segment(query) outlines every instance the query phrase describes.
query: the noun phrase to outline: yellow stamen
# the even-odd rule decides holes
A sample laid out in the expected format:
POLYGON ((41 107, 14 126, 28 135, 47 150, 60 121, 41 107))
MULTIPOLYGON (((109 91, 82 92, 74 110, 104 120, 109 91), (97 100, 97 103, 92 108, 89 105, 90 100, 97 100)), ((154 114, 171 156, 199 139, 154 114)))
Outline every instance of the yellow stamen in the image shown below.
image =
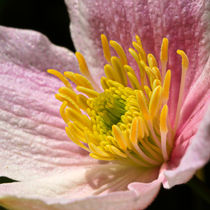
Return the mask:
POLYGON ((159 70, 156 66, 152 68, 152 70, 158 79, 161 80, 161 75, 159 70))
POLYGON ((133 144, 137 144, 138 136, 138 125, 139 121, 138 118, 135 118, 132 123, 130 135, 130 139, 133 144))
POLYGON ((177 103, 176 117, 174 125, 174 130, 176 130, 180 119, 180 115, 181 107, 183 99, 184 90, 185 82, 186 73, 189 65, 189 61, 187 56, 184 51, 180 50, 177 50, 177 54, 179 54, 182 58, 182 69, 181 80, 179 93, 178 104, 177 103))
POLYGON ((155 58, 152 54, 148 54, 147 57, 148 63, 151 68, 153 67, 157 67, 157 62, 155 58))
POLYGON ((177 54, 179 54, 182 58, 182 71, 184 71, 184 72, 188 69, 189 63, 188 57, 187 56, 184 51, 180 50, 177 50, 177 54))
POLYGON ((86 62, 84 57, 83 56, 80 52, 76 52, 75 54, 79 64, 80 72, 92 83, 95 88, 97 88, 98 87, 95 82, 91 75, 86 62))
POLYGON ((113 124, 112 129, 114 136, 118 142, 121 149, 124 151, 127 149, 126 141, 119 127, 115 125, 114 126, 113 124))
POLYGON ((148 67, 148 66, 144 66, 146 67, 144 68, 146 73, 147 73, 148 79, 149 79, 149 83, 153 90, 153 83, 156 77, 156 76, 151 69, 151 68, 148 67))
POLYGON ((181 106, 183 100, 184 82, 189 62, 187 56, 183 51, 179 50, 177 52, 182 58, 182 73, 180 89, 174 128, 169 120, 169 109, 167 104, 170 97, 170 88, 173 71, 167 70, 168 54, 168 41, 165 37, 162 42, 160 57, 160 68, 155 56, 151 54, 147 54, 143 48, 140 38, 136 34, 136 40, 132 43, 134 48, 128 50, 137 63, 138 69, 134 69, 128 64, 128 60, 125 52, 119 43, 115 41, 110 41, 110 45, 116 52, 119 57, 111 56, 109 43, 105 35, 101 34, 101 39, 104 55, 108 63, 104 67, 104 72, 106 77, 101 77, 101 90, 95 83, 91 75, 86 62, 82 54, 77 51, 76 55, 82 75, 71 72, 64 72, 64 75, 55 70, 48 70, 48 72, 58 77, 67 86, 60 88, 56 98, 62 102, 60 109, 60 114, 67 125, 66 132, 70 139, 79 146, 89 152, 91 157, 101 160, 116 162, 116 164, 128 164, 138 168, 147 168, 159 166, 164 162, 168 161, 172 148, 174 139, 174 135, 179 122, 181 106), (71 86, 69 80, 77 86, 74 90, 71 86))
POLYGON ((138 80, 136 75, 135 72, 131 66, 127 65, 124 66, 125 71, 127 71, 127 75, 130 81, 133 88, 134 89, 141 89, 141 87, 138 80))
POLYGON ((66 86, 66 87, 71 88, 72 88, 70 83, 69 82, 59 71, 52 69, 48 69, 47 72, 59 78, 66 86))
POLYGON ((88 68, 87 64, 83 56, 80 52, 76 52, 75 54, 79 64, 80 72, 88 78, 90 77, 90 72, 88 68))
POLYGON ((86 111, 88 107, 87 102, 88 99, 83 95, 79 94, 79 96, 78 94, 76 99, 78 104, 79 104, 80 108, 86 111))
POLYGON ((144 119, 148 121, 149 119, 150 121, 150 117, 148 108, 147 104, 146 99, 142 91, 137 91, 136 94, 139 107, 144 117, 144 119))
POLYGON ((116 155, 123 158, 126 158, 127 156, 117 148, 115 146, 111 145, 106 145, 108 146, 104 146, 114 155, 116 155))
POLYGON ((168 70, 165 76, 164 82, 163 83, 162 96, 163 104, 166 104, 168 102, 170 87, 171 76, 171 72, 172 71, 168 70))
POLYGON ((118 75, 117 75, 116 71, 115 73, 111 65, 107 64, 104 66, 104 71, 107 78, 113 80, 117 80, 118 75))
POLYGON ((139 36, 137 35, 135 35, 136 40, 139 45, 139 46, 143 48, 141 40, 139 36))
POLYGON ((81 124, 78 122, 70 122, 69 121, 68 126, 71 131, 73 136, 77 138, 81 141, 85 143, 87 143, 85 139, 84 133, 81 129, 81 124))
POLYGON ((104 90, 108 89, 109 87, 109 85, 107 83, 107 78, 105 77, 101 77, 101 85, 104 90))
POLYGON ((85 94, 90 97, 96 97, 100 94, 99 93, 91 89, 80 86, 77 86, 77 90, 85 94))
POLYGON ((111 63, 111 55, 109 45, 107 38, 104 34, 101 34, 101 39, 103 50, 104 56, 108 63, 111 63))
POLYGON ((154 90, 151 97, 149 105, 149 112, 152 119, 154 119, 155 116, 158 110, 159 102, 161 94, 161 86, 157 86, 154 90))
POLYGON ((163 38, 162 44, 161 47, 161 52, 160 56, 162 71, 162 77, 166 76, 165 75, 166 70, 167 66, 168 58, 168 40, 167 38, 163 38))
POLYGON ((73 100, 75 99, 73 99, 67 95, 59 93, 60 94, 57 94, 55 95, 56 99, 60 100, 62 102, 66 101, 68 104, 68 106, 70 106, 75 109, 79 111, 80 109, 76 102, 73 100))
POLYGON ((152 87, 154 89, 158 86, 162 85, 161 84, 160 80, 159 79, 155 79, 153 82, 152 87))
POLYGON ((143 48, 136 42, 132 42, 134 48, 138 51, 140 58, 141 59, 146 63, 146 54, 143 48))
POLYGON ((82 86, 90 89, 94 89, 89 80, 87 79, 83 76, 77 73, 69 72, 64 72, 64 76, 68 78, 78 86, 82 86))
POLYGON ((118 80, 117 81, 126 86, 127 84, 127 80, 126 76, 125 71, 122 64, 119 59, 120 58, 118 58, 114 56, 111 58, 111 62, 114 70, 117 74, 118 75, 114 78, 118 80))
POLYGON ((66 115, 65 112, 65 108, 67 107, 67 103, 68 102, 64 101, 61 106, 60 108, 60 112, 61 116, 65 122, 66 124, 70 121, 69 120, 66 115))
POLYGON ((110 45, 114 48, 116 52, 119 56, 120 58, 120 60, 124 66, 125 65, 127 64, 127 58, 125 53, 122 47, 115 41, 111 40, 110 43, 110 45))
POLYGON ((96 144, 90 143, 89 144, 90 150, 97 155, 100 155, 98 156, 109 158, 110 157, 109 153, 105 152, 102 147, 98 146, 94 145, 96 144))
POLYGON ((142 151, 140 147, 139 148, 137 144, 138 138, 138 133, 139 123, 140 123, 138 118, 135 118, 132 123, 131 130, 130 138, 133 145, 136 151, 139 155, 144 161, 149 163, 152 164, 159 164, 159 162, 150 158, 142 151))
POLYGON ((59 93, 60 93, 64 95, 68 96, 73 100, 75 101, 77 96, 77 95, 73 90, 66 87, 63 87, 59 88, 59 93))
POLYGON ((148 98, 150 99, 151 97, 152 91, 151 90, 148 86, 144 86, 144 89, 146 93, 148 98))
POLYGON ((144 67, 144 62, 141 60, 140 60, 138 55, 134 49, 130 48, 129 47, 129 51, 131 55, 132 55, 136 62, 139 68, 140 73, 141 85, 145 84, 144 83, 145 78, 144 67))
POLYGON ((161 112, 160 119, 160 123, 161 139, 161 143, 162 153, 165 161, 169 160, 168 159, 167 146, 167 140, 166 138, 168 131, 167 121, 168 109, 167 105, 164 105, 161 112))
POLYGON ((89 152, 91 151, 84 145, 79 141, 77 137, 73 136, 71 131, 69 127, 66 127, 65 129, 67 134, 72 141, 80 147, 89 152))
POLYGON ((88 116, 83 115, 75 110, 70 108, 69 108, 65 111, 67 111, 67 116, 68 114, 69 119, 71 119, 71 121, 77 121, 81 123, 82 124, 84 125, 82 126, 90 127, 90 120, 86 117, 88 116))
POLYGON ((161 111, 160 118, 160 128, 161 132, 168 132, 167 120, 168 110, 168 106, 166 105, 164 105, 161 111))
POLYGON ((143 139, 145 135, 145 124, 143 118, 139 118, 138 129, 138 135, 139 139, 143 139))

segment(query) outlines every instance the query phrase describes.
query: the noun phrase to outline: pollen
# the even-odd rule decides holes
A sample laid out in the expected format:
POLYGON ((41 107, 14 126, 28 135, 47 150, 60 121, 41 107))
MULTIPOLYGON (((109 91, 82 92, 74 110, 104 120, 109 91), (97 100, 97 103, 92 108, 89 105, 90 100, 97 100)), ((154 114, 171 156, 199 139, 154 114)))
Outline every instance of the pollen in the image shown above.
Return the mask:
POLYGON ((168 116, 170 112, 168 105, 168 101, 171 96, 170 91, 172 73, 170 69, 167 69, 168 57, 168 39, 163 37, 160 53, 160 58, 158 59, 151 53, 147 54, 143 47, 140 37, 136 35, 136 40, 131 43, 133 47, 125 51, 121 45, 115 41, 109 41, 103 33, 101 39, 104 56, 107 62, 104 67, 104 75, 101 79, 99 86, 93 78, 84 57, 81 53, 76 52, 76 57, 78 61, 81 74, 66 71, 63 75, 58 71, 51 69, 47 71, 58 78, 64 83, 65 87, 61 87, 55 97, 62 102, 60 109, 61 116, 66 124, 66 132, 71 141, 88 152, 92 158, 106 161, 119 162, 123 164, 134 164, 139 167, 146 168, 158 166, 169 159, 173 144, 175 131, 179 123, 185 83, 185 78, 189 63, 187 56, 183 50, 177 50, 177 54, 181 56, 182 62, 181 82, 180 87, 175 122, 171 123, 168 116), (137 64, 133 66, 129 65, 128 52, 137 64), (111 55, 113 51, 115 55, 111 55), (157 62, 160 61, 160 66, 157 62))

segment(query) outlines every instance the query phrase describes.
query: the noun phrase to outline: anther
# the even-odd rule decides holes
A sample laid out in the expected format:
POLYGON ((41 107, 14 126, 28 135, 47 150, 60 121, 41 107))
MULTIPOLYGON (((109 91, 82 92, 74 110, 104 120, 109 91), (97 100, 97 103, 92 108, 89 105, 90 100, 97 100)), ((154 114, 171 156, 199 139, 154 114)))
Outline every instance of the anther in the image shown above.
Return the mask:
POLYGON ((189 65, 189 61, 187 56, 184 51, 180 50, 177 50, 177 54, 179 54, 182 58, 182 64, 181 81, 180 85, 179 96, 177 106, 175 122, 174 127, 174 131, 176 130, 179 123, 180 117, 181 106, 182 106, 184 90, 185 82, 186 73, 189 65))
POLYGON ((156 67, 157 66, 157 62, 155 58, 152 54, 148 54, 147 57, 148 63, 151 68, 154 67, 156 67))
POLYGON ((59 78, 66 86, 66 87, 71 88, 72 88, 70 82, 63 76, 64 75, 59 72, 59 71, 52 69, 48 69, 47 72, 59 78))
POLYGON ((162 71, 162 78, 164 78, 167 66, 168 58, 168 40, 167 38, 163 38, 162 44, 161 47, 161 52, 160 56, 162 71))
POLYGON ((125 151, 127 148, 126 141, 119 127, 115 125, 114 126, 113 124, 112 129, 114 136, 116 139, 121 149, 125 151))
POLYGON ((159 109, 159 102, 161 94, 161 86, 157 86, 153 91, 151 97, 149 105, 149 112, 152 119, 154 118, 159 109))
POLYGON ((127 64, 127 58, 125 53, 122 47, 121 48, 121 44, 120 46, 116 41, 111 40, 110 43, 110 44, 114 49, 119 56, 120 58, 120 60, 124 66, 125 65, 127 64))
POLYGON ((114 70, 117 74, 118 76, 114 79, 118 79, 116 80, 125 86, 127 86, 127 80, 126 76, 125 71, 121 62, 120 59, 114 56, 111 58, 111 62, 114 70))
POLYGON ((109 45, 107 38, 104 34, 101 34, 101 39, 103 50, 104 56, 108 63, 111 63, 111 55, 109 45))
POLYGON ((163 84, 162 95, 163 104, 166 104, 168 100, 169 96, 170 86, 171 76, 171 72, 172 71, 168 70, 165 76, 163 84))
POLYGON ((167 120, 168 110, 168 106, 166 105, 164 105, 161 111, 160 120, 160 124, 161 140, 161 147, 163 156, 165 161, 169 160, 168 159, 167 146, 167 137, 166 139, 168 131, 167 120))

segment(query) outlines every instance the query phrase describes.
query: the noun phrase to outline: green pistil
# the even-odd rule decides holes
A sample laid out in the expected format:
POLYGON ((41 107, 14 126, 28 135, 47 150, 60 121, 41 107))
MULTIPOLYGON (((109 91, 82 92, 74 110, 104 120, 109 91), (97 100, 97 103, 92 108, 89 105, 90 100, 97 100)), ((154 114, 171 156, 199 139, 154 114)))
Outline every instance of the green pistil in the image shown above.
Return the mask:
POLYGON ((121 96, 115 95, 113 97, 113 94, 108 92, 109 93, 103 93, 95 99, 92 105, 93 110, 94 109, 96 114, 103 123, 104 132, 110 131, 112 128, 112 126, 120 122, 121 120, 121 116, 124 115, 125 111, 125 100, 121 98, 119 97, 121 96))

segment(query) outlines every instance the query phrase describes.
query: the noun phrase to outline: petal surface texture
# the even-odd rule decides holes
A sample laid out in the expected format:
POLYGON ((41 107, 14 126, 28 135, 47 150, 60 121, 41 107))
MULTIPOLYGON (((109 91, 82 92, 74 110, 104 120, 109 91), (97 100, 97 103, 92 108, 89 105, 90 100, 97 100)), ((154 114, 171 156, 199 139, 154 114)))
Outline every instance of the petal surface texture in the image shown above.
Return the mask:
POLYGON ((25 180, 32 179, 57 172, 61 172, 78 165, 87 165, 95 161, 88 158, 87 154, 81 150, 68 139, 65 133, 64 124, 59 114, 59 103, 55 100, 54 95, 55 91, 61 86, 61 82, 47 73, 46 69, 54 67, 63 71, 67 69, 72 69, 72 71, 77 71, 77 67, 74 56, 71 52, 63 48, 55 46, 44 36, 36 32, 2 27, 0 29, 0 88, 0 137, 1 141, 0 150, 0 175, 9 177, 18 180, 25 180))
POLYGON ((164 182, 164 187, 169 188, 175 185, 181 184, 185 183, 190 180, 195 173, 196 173, 197 169, 202 168, 210 159, 210 117, 209 119, 210 113, 210 109, 209 109, 206 114, 200 125, 199 129, 195 136, 191 139, 191 143, 187 149, 178 167, 173 170, 166 170, 165 173, 166 178, 164 182))
MULTIPOLYGON (((97 210, 99 207, 104 210, 125 209, 135 209, 144 208, 149 205, 158 193, 162 180, 162 173, 157 180, 150 182, 147 181, 152 180, 156 177, 157 171, 150 171, 141 173, 138 178, 143 182, 148 182, 143 184, 139 183, 134 183, 129 186, 130 191, 124 191, 118 190, 115 192, 104 193, 100 195, 94 195, 94 188, 93 184, 97 179, 95 176, 97 170, 101 171, 101 175, 108 173, 100 168, 92 170, 88 179, 87 174, 87 168, 78 167, 75 169, 67 172, 49 176, 47 177, 16 183, 4 184, 0 185, 0 204, 10 209, 33 209, 33 207, 40 209, 72 209, 76 210, 78 209, 97 210)), ((122 172, 126 174, 125 179, 130 178, 129 170, 122 172)), ((106 180, 104 176, 101 180, 102 181, 106 180)), ((119 190, 121 186, 118 185, 119 190)))

